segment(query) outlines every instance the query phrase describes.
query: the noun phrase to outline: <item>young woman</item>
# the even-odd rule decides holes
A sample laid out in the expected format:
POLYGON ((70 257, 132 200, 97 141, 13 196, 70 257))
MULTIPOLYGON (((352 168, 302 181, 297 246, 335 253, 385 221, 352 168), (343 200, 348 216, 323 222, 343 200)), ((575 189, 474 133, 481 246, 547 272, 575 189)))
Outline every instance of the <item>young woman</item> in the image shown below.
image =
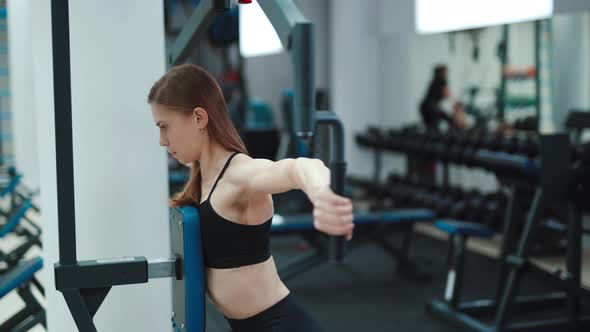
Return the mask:
POLYGON ((438 131, 440 122, 445 121, 450 127, 462 129, 466 127, 465 113, 461 104, 456 101, 453 105, 452 115, 448 115, 441 107, 440 104, 443 100, 452 97, 448 85, 448 68, 443 65, 439 65, 434 68, 433 75, 426 94, 423 99, 420 105, 420 112, 424 126, 428 129, 438 131))
POLYGON ((274 161, 250 158, 244 145, 231 122, 220 87, 206 71, 193 65, 182 65, 173 68, 155 83, 149 93, 148 99, 156 125, 160 128, 160 145, 182 164, 191 164, 191 175, 184 189, 171 200, 172 206, 197 205, 200 214, 203 240, 207 290, 210 299, 226 318, 234 331, 320 331, 319 324, 293 300, 279 276, 269 249, 269 236, 273 214, 272 194, 298 189, 305 192, 314 206, 313 215, 315 228, 324 233, 351 238, 354 229, 352 204, 349 199, 336 195, 330 188, 330 171, 320 160, 303 158, 274 161))

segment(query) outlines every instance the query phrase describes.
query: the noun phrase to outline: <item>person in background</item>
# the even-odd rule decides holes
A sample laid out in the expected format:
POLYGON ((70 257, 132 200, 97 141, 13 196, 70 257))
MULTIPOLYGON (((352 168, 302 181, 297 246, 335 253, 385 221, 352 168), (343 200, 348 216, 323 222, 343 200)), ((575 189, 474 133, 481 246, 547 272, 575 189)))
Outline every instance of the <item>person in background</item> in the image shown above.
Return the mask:
POLYGON ((440 124, 445 121, 449 127, 462 129, 466 127, 466 117, 461 103, 455 102, 453 106, 452 115, 449 115, 440 105, 444 100, 451 97, 451 93, 448 84, 448 68, 444 65, 437 65, 434 69, 433 76, 428 88, 427 92, 420 105, 420 112, 423 124, 429 130, 440 130, 440 124))

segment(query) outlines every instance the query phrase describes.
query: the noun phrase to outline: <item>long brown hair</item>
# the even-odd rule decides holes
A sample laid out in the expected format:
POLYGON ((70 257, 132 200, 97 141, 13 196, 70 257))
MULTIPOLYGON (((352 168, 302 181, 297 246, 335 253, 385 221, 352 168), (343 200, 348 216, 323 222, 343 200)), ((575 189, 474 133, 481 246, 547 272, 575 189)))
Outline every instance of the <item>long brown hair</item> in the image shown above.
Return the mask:
MULTIPOLYGON (((207 129, 210 138, 228 150, 248 154, 245 145, 231 121, 225 100, 220 88, 214 78, 202 68, 193 65, 183 64, 172 68, 155 83, 150 90, 148 97, 148 103, 162 105, 176 111, 192 113, 195 107, 201 107, 206 110, 209 118, 207 129)), ((189 179, 182 191, 175 194, 169 204, 174 207, 199 204, 201 197, 201 175, 199 162, 195 161, 192 165, 189 179)))

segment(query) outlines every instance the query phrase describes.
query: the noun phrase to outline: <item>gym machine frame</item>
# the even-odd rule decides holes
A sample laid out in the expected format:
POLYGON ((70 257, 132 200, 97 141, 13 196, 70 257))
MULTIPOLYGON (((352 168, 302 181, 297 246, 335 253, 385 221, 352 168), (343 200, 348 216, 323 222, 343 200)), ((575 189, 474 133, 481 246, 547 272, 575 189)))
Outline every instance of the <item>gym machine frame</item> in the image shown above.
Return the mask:
MULTIPOLYGON (((60 261, 54 265, 56 289, 61 291, 79 330, 84 331, 97 331, 93 318, 112 286, 145 283, 151 278, 172 277, 178 280, 182 278, 183 257, 179 254, 166 259, 149 260, 144 257, 130 257, 118 259, 78 261, 76 257, 75 214, 71 102, 71 86, 68 0, 51 0, 53 58, 56 148, 57 193, 60 261)), ((326 112, 316 117, 315 108, 313 40, 313 25, 304 17, 291 0, 261 1, 261 6, 277 32, 283 45, 292 56, 295 87, 295 114, 294 123, 296 134, 309 141, 313 136, 316 123, 330 125, 335 133, 332 147, 338 147, 332 153, 330 164, 332 172, 332 187, 337 194, 343 193, 346 164, 344 160, 344 136, 342 124, 334 113, 326 112)), ((230 0, 201 0, 167 56, 168 64, 172 66, 183 62, 217 12, 229 10, 230 0)), ((343 254, 343 238, 335 237, 332 242, 333 257, 340 261, 343 254)), ((178 209, 171 209, 171 234, 176 233, 174 224, 179 225, 178 209)), ((185 331, 184 325, 174 327, 181 331, 185 331)), ((172 248, 175 253, 179 248, 172 248)))

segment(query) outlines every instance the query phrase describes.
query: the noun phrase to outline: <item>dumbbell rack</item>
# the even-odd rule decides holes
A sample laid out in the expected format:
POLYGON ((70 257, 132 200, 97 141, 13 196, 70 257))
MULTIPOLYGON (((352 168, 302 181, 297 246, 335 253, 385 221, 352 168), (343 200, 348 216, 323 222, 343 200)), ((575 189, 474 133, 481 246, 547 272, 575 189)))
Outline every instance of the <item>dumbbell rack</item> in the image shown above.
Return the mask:
MULTIPOLYGON (((438 160, 446 164, 454 164, 487 170, 495 174, 500 184, 500 193, 504 192, 508 187, 507 183, 519 182, 519 196, 529 196, 529 206, 537 183, 536 177, 528 175, 525 169, 513 168, 510 164, 528 164, 529 168, 536 165, 539 152, 538 135, 530 133, 520 137, 513 134, 506 136, 499 133, 483 133, 479 131, 450 132, 446 134, 420 131, 414 127, 409 127, 399 130, 391 129, 386 133, 375 128, 366 133, 357 136, 357 143, 362 146, 367 146, 374 150, 376 155, 386 151, 414 156, 418 158, 438 160)), ((555 231, 559 225, 551 222, 543 222, 543 228, 549 232, 543 232, 542 246, 535 253, 563 252, 564 247, 558 243, 565 237, 565 232, 557 233, 555 231)), ((382 188, 378 188, 376 179, 371 183, 367 180, 360 185, 368 188, 368 192, 379 194, 375 196, 379 199, 387 196, 382 188)), ((495 227, 497 223, 488 218, 484 223, 497 231, 501 231, 501 226, 495 227)), ((438 188, 454 188, 444 178, 438 188)), ((410 172, 406 176, 406 181, 412 181, 416 179, 410 172)), ((473 213, 472 217, 462 220, 481 221, 473 213)), ((440 212, 438 208, 429 205, 428 207, 440 212)), ((454 217, 442 213, 442 217, 454 217)), ((461 215, 454 218, 462 218, 466 217, 461 215)))
MULTIPOLYGON (((500 258, 501 266, 497 292, 494 299, 465 303, 460 306, 452 307, 443 302, 433 302, 429 307, 432 312, 449 320, 468 327, 476 331, 508 331, 518 330, 531 331, 544 330, 553 331, 558 328, 574 326, 587 323, 580 313, 580 298, 588 295, 588 291, 582 289, 580 281, 581 251, 581 228, 580 213, 567 197, 567 189, 568 177, 571 171, 569 140, 566 134, 540 135, 540 144, 533 149, 529 148, 516 149, 529 155, 511 153, 480 149, 476 146, 471 152, 453 153, 447 142, 432 139, 430 158, 442 159, 465 162, 469 158, 469 163, 495 172, 510 189, 510 198, 503 228, 503 240, 500 258), (567 228, 568 245, 566 271, 555 274, 529 264, 531 240, 539 230, 539 219, 543 208, 551 206, 566 212, 571 227, 567 228), (567 302, 569 318, 559 320, 543 320, 517 325, 508 323, 509 313, 524 306, 529 309, 552 307, 567 302), (516 298, 522 276, 532 271, 551 283, 557 288, 564 289, 565 293, 549 293, 534 297, 516 298), (521 190, 534 190, 534 198, 528 211, 521 236, 517 238, 519 222, 515 212, 522 203, 521 190), (477 313, 494 313, 496 318, 492 325, 485 324, 469 315, 477 313)), ((376 143, 376 148, 420 156, 425 143, 405 132, 405 147, 402 139, 386 144, 383 138, 375 137, 359 144, 376 143)), ((496 139, 495 145, 503 145, 496 139)))
MULTIPOLYGON (((517 224, 514 220, 514 207, 519 205, 518 181, 512 182, 508 213, 505 219, 500 259, 501 263, 497 291, 493 299, 482 299, 470 302, 442 301, 431 301, 427 307, 430 312, 446 320, 475 331, 560 331, 590 328, 590 317, 583 317, 581 311, 581 297, 590 297, 590 292, 581 287, 581 214, 568 198, 568 178, 571 174, 569 142, 567 135, 563 134, 541 136, 540 163, 532 168, 519 162, 511 163, 508 167, 529 169, 525 172, 534 172, 538 184, 536 188, 532 205, 528 213, 522 233, 518 236, 517 224), (566 209, 569 218, 568 237, 568 246, 566 270, 558 273, 551 273, 530 263, 530 249, 533 238, 538 231, 540 214, 547 207, 566 209), (525 273, 534 273, 562 292, 554 292, 531 296, 517 296, 525 273), (534 312, 538 310, 559 307, 565 304, 567 311, 567 317, 529 320, 516 323, 510 321, 515 312, 534 312), (489 323, 484 322, 481 317, 490 316, 494 319, 489 323)), ((497 162, 504 162, 498 155, 497 162)))

